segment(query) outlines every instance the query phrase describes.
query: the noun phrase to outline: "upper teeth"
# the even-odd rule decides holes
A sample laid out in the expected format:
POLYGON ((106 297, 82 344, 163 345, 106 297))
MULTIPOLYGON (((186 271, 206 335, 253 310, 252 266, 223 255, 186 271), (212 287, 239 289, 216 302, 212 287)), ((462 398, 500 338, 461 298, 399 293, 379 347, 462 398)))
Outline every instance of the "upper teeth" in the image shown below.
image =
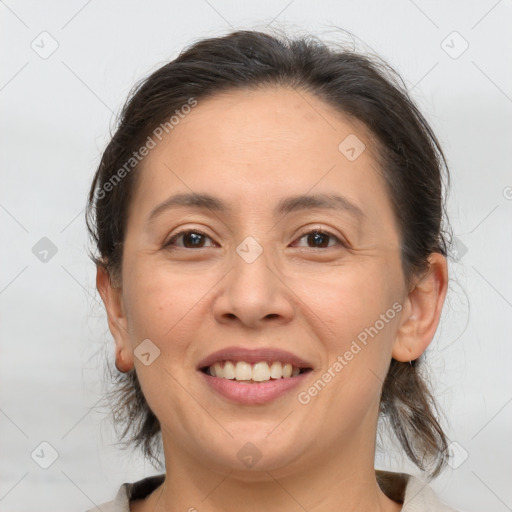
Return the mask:
POLYGON ((241 361, 235 363, 231 361, 227 361, 223 364, 218 362, 208 368, 208 373, 213 376, 217 377, 242 381, 267 381, 271 379, 288 378, 300 374, 300 368, 295 367, 288 363, 274 362, 270 365, 266 362, 260 362, 253 364, 241 361))

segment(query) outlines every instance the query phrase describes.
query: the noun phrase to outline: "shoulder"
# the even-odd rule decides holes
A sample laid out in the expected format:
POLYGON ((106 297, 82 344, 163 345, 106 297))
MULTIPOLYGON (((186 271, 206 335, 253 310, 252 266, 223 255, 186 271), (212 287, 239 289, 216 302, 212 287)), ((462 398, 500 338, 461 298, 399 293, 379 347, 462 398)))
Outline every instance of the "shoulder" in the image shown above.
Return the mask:
POLYGON ((377 480, 383 492, 390 498, 399 503, 403 504, 402 512, 458 512, 442 503, 429 484, 416 477, 408 474, 376 470, 376 474, 377 480))
MULTIPOLYGON (((379 484, 387 496, 404 504, 401 512, 457 512, 456 510, 447 506, 442 503, 429 485, 418 478, 408 474, 379 471, 376 472, 379 484)), ((104 512, 130 512, 130 501, 144 498, 162 484, 165 478, 165 473, 148 477, 132 483, 122 483, 114 499, 87 510, 86 512, 95 512, 98 508, 104 512)))
POLYGON ((449 507, 441 502, 433 490, 428 484, 413 476, 409 475, 408 476, 402 512, 418 512, 422 511, 443 512, 458 512, 454 509, 449 507))
POLYGON ((165 473, 144 478, 135 482, 129 483, 126 482, 121 485, 114 499, 110 501, 100 504, 84 512, 95 512, 99 509, 103 512, 130 512, 130 500, 141 499, 145 497, 158 487, 165 480, 165 473))

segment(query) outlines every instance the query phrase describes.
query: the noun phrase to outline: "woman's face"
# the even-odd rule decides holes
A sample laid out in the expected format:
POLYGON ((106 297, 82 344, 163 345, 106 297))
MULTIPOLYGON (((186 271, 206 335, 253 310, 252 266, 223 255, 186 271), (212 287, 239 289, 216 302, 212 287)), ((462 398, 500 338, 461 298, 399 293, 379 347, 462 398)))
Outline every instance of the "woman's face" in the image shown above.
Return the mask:
POLYGON ((281 88, 254 91, 234 91, 199 102, 147 155, 130 209, 123 256, 122 291, 125 330, 116 343, 134 363, 146 400, 161 424, 166 456, 188 458, 211 467, 248 473, 247 468, 288 471, 330 459, 337 454, 373 453, 380 392, 389 365, 406 292, 401 265, 399 232, 366 130, 352 123, 310 93, 281 88), (190 202, 154 209, 176 195, 211 195, 212 201, 203 205, 190 202), (205 374, 204 367, 216 360, 229 377, 233 371, 241 378, 264 379, 258 384, 205 374), (291 364, 302 369, 299 375, 281 377, 278 364, 273 365, 275 379, 267 380, 273 363, 291 364))

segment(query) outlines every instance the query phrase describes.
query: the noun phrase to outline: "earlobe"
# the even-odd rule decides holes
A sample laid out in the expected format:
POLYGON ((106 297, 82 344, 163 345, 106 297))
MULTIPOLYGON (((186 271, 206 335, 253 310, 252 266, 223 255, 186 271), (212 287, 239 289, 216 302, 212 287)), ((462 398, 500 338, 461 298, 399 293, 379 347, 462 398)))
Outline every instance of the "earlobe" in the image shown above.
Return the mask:
POLYGON ((134 367, 134 363, 133 354, 131 351, 125 354, 123 350, 116 347, 115 365, 118 371, 124 373, 128 372, 130 370, 134 367))
POLYGON ((104 267, 97 265, 96 286, 104 304, 106 310, 109 328, 111 333, 115 340, 116 346, 116 366, 118 370, 124 372, 128 371, 134 366, 133 355, 128 334, 127 321, 122 300, 122 289, 113 286, 107 271, 104 267))
POLYGON ((448 274, 446 258, 441 253, 432 253, 429 258, 430 266, 427 272, 419 278, 407 297, 396 339, 393 346, 392 357, 400 362, 408 362, 421 356, 433 339, 441 316, 442 309, 447 291, 448 281, 448 274))

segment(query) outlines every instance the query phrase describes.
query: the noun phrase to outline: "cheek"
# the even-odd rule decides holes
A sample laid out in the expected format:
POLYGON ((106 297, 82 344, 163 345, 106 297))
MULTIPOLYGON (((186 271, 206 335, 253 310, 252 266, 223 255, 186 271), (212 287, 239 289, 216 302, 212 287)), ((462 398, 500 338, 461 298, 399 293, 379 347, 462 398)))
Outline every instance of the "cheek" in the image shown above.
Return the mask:
POLYGON ((341 409, 349 403, 351 408, 361 407, 361 411, 377 397, 391 359, 392 346, 398 325, 399 312, 401 309, 399 289, 395 281, 396 277, 391 269, 386 275, 379 266, 372 269, 369 265, 365 270, 344 269, 324 279, 320 276, 295 283, 307 306, 304 310, 310 320, 315 319, 314 324, 316 329, 315 336, 322 342, 326 355, 319 377, 329 389, 324 394, 321 382, 317 388, 322 388, 321 395, 326 404, 338 404, 341 409))
POLYGON ((137 347, 142 340, 149 339, 155 344, 159 351, 158 356, 150 365, 145 365, 136 359, 136 370, 145 397, 151 409, 165 425, 173 425, 174 430, 188 424, 191 409, 198 418, 202 417, 200 408, 194 401, 190 401, 190 395, 183 392, 182 383, 188 378, 191 365, 191 351, 204 314, 201 310, 201 300, 216 280, 181 273, 153 262, 142 261, 131 267, 129 277, 126 281, 127 312, 132 348, 137 355, 137 347))
POLYGON ((343 267, 309 276, 302 275, 289 282, 289 286, 305 307, 300 314, 311 320, 317 318, 315 325, 324 332, 318 337, 323 340, 330 339, 329 345, 336 349, 342 349, 347 342, 355 338, 368 327, 373 326, 380 316, 388 310, 399 295, 396 286, 392 286, 393 278, 390 271, 387 276, 377 268, 368 267, 343 267))
POLYGON ((204 275, 200 277, 170 269, 149 261, 145 263, 141 261, 131 272, 126 286, 127 306, 127 314, 133 343, 146 338, 151 339, 164 353, 169 352, 175 353, 184 350, 193 332, 198 329, 197 316, 201 300, 212 286, 215 280, 204 275))

